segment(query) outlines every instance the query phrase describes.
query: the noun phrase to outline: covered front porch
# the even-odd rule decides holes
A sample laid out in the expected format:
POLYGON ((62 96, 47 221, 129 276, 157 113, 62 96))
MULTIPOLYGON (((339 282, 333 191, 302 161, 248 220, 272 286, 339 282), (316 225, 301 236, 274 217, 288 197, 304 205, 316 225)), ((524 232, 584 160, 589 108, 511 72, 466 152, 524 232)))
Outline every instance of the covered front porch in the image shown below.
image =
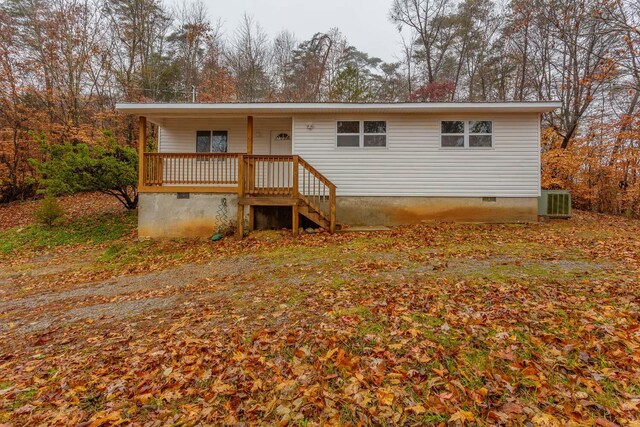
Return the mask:
POLYGON ((333 233, 336 227, 336 186, 303 159, 293 153, 293 137, 291 126, 287 129, 282 118, 275 118, 247 116, 242 119, 246 126, 246 144, 239 142, 238 117, 198 118, 197 123, 186 130, 180 129, 184 122, 172 117, 154 117, 139 116, 139 193, 212 193, 237 195, 237 208, 236 228, 238 237, 242 237, 244 230, 245 205, 249 210, 249 231, 254 227, 254 206, 290 206, 292 210, 292 232, 298 234, 300 214, 333 233), (159 132, 158 152, 146 152, 149 120, 166 130, 159 132), (229 130, 204 129, 211 120, 216 122, 216 128, 224 127, 229 130), (203 153, 208 141, 211 150, 203 153), (256 121, 260 126, 256 132, 256 121))

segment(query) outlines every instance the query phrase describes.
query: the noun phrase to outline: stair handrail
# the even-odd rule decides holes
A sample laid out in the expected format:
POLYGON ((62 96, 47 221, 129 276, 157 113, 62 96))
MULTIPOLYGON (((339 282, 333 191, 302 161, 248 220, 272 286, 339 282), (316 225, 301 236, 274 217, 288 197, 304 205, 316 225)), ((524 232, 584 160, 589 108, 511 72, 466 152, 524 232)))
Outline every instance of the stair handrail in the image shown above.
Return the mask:
MULTIPOLYGON (((301 157, 296 155, 294 158, 294 194, 297 193, 298 197, 317 211, 329 221, 331 234, 335 232, 336 224, 336 185, 314 167, 301 157), (329 205, 328 212, 322 209, 320 205, 315 203, 313 200, 320 196, 319 194, 309 197, 304 190, 300 192, 299 181, 299 167, 301 167, 316 178, 320 182, 325 185, 328 191, 329 205)), ((326 192, 323 189, 321 197, 325 197, 326 192)), ((316 191, 314 184, 314 192, 316 191)), ((304 179, 303 184, 304 187, 304 179)))
POLYGON ((314 167, 298 155, 261 155, 245 154, 240 157, 239 163, 241 163, 239 182, 239 196, 241 197, 245 195, 250 191, 254 190, 253 181, 255 177, 254 163, 256 159, 269 160, 280 160, 285 159, 291 162, 292 170, 290 193, 293 198, 301 200, 313 209, 330 224, 330 233, 335 232, 336 226, 336 185, 314 167), (313 193, 308 195, 304 184, 310 184, 310 178, 307 182, 305 173, 316 179, 323 186, 314 184, 313 188, 307 187, 313 193), (328 209, 323 209, 319 201, 326 197, 328 200, 329 204, 328 209), (300 180, 301 172, 303 177, 302 183, 300 180))

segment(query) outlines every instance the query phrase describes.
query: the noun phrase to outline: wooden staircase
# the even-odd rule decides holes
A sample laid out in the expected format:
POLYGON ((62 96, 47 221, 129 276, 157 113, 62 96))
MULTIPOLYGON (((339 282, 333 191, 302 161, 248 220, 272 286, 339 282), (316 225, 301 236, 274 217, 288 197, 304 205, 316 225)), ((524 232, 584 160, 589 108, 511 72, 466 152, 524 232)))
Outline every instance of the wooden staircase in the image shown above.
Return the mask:
POLYGON ((334 184, 307 162, 296 155, 283 156, 279 155, 241 155, 238 164, 239 169, 238 196, 238 237, 242 237, 244 228, 244 206, 249 206, 249 230, 253 230, 254 220, 254 206, 292 206, 292 230, 294 235, 298 234, 300 214, 333 234, 336 229, 336 188, 334 184))
POLYGON ((317 211, 312 207, 306 204, 302 201, 299 201, 299 205, 298 209, 299 213, 321 227, 327 230, 331 230, 331 220, 321 211, 317 211))

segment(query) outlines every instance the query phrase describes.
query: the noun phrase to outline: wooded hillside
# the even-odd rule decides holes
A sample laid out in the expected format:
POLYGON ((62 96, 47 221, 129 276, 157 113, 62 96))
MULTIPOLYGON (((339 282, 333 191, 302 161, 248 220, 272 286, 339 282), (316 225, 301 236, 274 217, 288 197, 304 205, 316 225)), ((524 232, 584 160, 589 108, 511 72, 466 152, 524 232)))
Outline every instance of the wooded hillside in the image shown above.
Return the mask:
POLYGON ((286 31, 270 38, 250 14, 235 28, 223 28, 219 17, 196 0, 172 9, 159 0, 0 0, 0 202, 32 196, 39 185, 28 159, 41 156, 35 135, 51 144, 66 142, 93 142, 101 138, 103 130, 111 130, 121 144, 131 144, 136 137, 132 119, 114 112, 115 101, 193 101, 204 102, 277 101, 348 102, 561 100, 562 109, 543 118, 543 185, 547 188, 570 188, 579 207, 617 213, 640 215, 639 151, 640 117, 638 102, 640 86, 640 0, 514 0, 505 5, 487 0, 390 0, 387 15, 399 28, 403 48, 398 50, 396 62, 385 62, 353 47, 338 28, 322 29, 305 41, 286 31))

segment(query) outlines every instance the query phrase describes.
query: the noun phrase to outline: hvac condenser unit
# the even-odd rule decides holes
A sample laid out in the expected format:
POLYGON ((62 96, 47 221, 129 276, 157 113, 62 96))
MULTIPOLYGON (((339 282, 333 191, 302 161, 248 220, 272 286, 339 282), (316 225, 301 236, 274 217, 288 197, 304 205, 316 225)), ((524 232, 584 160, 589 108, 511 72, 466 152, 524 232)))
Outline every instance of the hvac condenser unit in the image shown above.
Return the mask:
POLYGON ((542 190, 539 200, 538 215, 553 218, 567 218, 571 217, 571 193, 567 190, 542 190))

